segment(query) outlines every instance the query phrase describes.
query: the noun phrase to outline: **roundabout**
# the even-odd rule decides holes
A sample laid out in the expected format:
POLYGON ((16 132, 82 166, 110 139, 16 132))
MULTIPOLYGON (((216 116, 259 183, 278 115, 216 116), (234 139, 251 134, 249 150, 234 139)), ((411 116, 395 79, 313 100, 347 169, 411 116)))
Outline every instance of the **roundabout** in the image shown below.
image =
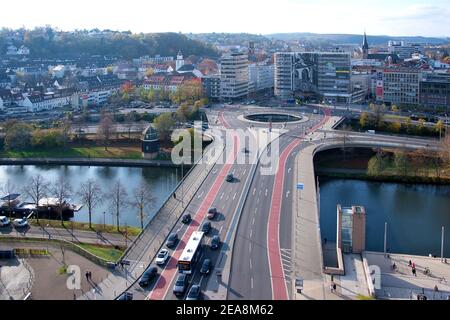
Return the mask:
POLYGON ((309 121, 309 118, 304 116, 287 113, 276 113, 273 112, 269 113, 255 113, 240 115, 239 114, 238 119, 245 122, 263 124, 271 123, 276 124, 276 123, 285 124, 289 123, 290 124, 297 124, 307 122, 309 121))

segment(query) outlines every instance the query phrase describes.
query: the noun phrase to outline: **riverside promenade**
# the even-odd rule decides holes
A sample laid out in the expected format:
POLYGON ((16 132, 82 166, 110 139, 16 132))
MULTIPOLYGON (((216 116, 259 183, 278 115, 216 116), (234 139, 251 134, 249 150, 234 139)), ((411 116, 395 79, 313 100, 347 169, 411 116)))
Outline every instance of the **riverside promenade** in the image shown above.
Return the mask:
POLYGON ((176 198, 171 194, 152 220, 148 224, 123 255, 122 260, 128 261, 130 265, 126 266, 124 270, 118 269, 114 270, 111 274, 98 285, 96 289, 85 294, 78 299, 87 300, 112 300, 129 288, 132 284, 136 282, 148 266, 153 258, 157 253, 183 213, 185 209, 207 177, 215 164, 222 155, 225 147, 223 142, 216 140, 204 151, 204 159, 208 159, 208 161, 202 161, 194 166, 183 180, 179 184, 175 190, 176 198))

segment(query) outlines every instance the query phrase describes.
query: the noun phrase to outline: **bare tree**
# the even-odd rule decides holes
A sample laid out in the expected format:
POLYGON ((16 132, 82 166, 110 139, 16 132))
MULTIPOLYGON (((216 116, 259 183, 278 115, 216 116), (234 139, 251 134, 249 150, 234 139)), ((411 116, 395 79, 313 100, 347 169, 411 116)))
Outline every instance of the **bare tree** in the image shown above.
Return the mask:
POLYGON ((148 218, 148 207, 154 203, 155 199, 148 188, 148 186, 142 181, 138 187, 134 189, 133 198, 130 205, 138 210, 138 215, 140 219, 142 230, 144 227, 144 221, 147 216, 148 218))
POLYGON ((131 139, 131 130, 132 130, 134 126, 134 122, 135 118, 133 113, 132 112, 125 114, 125 125, 128 131, 128 138, 131 139))
POLYGON ((3 193, 5 194, 6 206, 8 213, 8 214, 11 219, 11 214, 15 206, 15 199, 13 195, 16 191, 17 189, 15 185, 8 179, 2 188, 3 193))
POLYGON ((64 225, 63 216, 63 211, 69 198, 72 191, 72 187, 68 181, 66 180, 64 176, 61 176, 54 184, 54 185, 51 190, 51 192, 56 199, 56 207, 61 220, 61 224, 64 225))
POLYGON ((89 220, 89 227, 92 228, 92 212, 102 198, 101 190, 99 186, 93 179, 89 179, 87 182, 81 185, 79 190, 77 193, 80 197, 83 204, 87 206, 88 210, 89 220))
POLYGON ((102 142, 105 148, 105 151, 108 150, 108 146, 112 136, 113 135, 115 130, 114 123, 112 116, 108 113, 104 113, 101 120, 98 128, 97 135, 98 139, 102 142))
POLYGON ((41 199, 45 197, 48 191, 49 185, 47 181, 39 174, 29 179, 28 183, 24 186, 24 192, 33 200, 36 205, 36 210, 35 212, 36 216, 38 222, 39 220, 39 215, 38 210, 37 208, 41 199))
POLYGON ((127 193, 125 189, 121 183, 119 179, 114 185, 110 191, 109 195, 111 207, 115 210, 116 219, 117 227, 117 231, 120 231, 120 213, 121 209, 125 207, 127 204, 127 193))
POLYGON ((440 145, 441 148, 440 155, 443 161, 450 163, 450 133, 447 133, 445 137, 441 140, 440 145))

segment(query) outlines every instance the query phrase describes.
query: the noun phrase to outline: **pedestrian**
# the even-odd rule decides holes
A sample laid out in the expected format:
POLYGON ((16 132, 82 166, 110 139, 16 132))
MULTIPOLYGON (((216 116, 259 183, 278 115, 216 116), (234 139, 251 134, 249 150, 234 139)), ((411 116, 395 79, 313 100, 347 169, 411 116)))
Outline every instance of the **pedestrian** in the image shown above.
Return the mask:
POLYGON ((409 262, 408 266, 411 267, 412 265, 412 261, 410 259, 409 262))
POLYGON ((416 274, 416 270, 414 267, 412 270, 412 274, 416 277, 417 275, 416 274))
POLYGON ((415 263, 413 261, 412 266, 412 268, 415 269, 416 267, 415 263))
POLYGON ((331 293, 333 293, 334 289, 334 285, 335 284, 331 283, 330 288, 331 293))
POLYGON ((90 272, 86 271, 85 275, 86 277, 87 282, 89 279, 89 273, 90 272))
POLYGON ((89 271, 89 279, 92 280, 92 273, 93 272, 89 271))
POLYGON ((333 287, 334 292, 336 292, 337 286, 334 282, 333 287))
POLYGON ((439 290, 437 285, 435 285, 434 290, 436 292, 440 291, 439 290))
POLYGON ((397 267, 395 261, 392 266, 393 271, 396 271, 397 267))
POLYGON ((176 193, 173 194, 175 201, 177 199, 176 194, 176 193))

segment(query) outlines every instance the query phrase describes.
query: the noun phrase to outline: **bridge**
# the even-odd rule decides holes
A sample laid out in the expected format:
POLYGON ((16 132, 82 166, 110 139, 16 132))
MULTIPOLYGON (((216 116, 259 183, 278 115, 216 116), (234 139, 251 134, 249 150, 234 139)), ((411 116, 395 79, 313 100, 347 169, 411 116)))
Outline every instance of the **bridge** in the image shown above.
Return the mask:
MULTIPOLYGON (((365 147, 428 148, 435 151, 439 148, 435 140, 357 133, 337 133, 334 129, 342 117, 333 117, 329 108, 317 115, 307 108, 300 108, 294 111, 306 120, 293 124, 286 123, 272 124, 271 131, 268 124, 248 123, 241 116, 250 112, 273 112, 273 109, 229 107, 225 108, 214 108, 208 111, 210 126, 218 130, 241 129, 248 133, 245 138, 233 132, 230 141, 215 140, 205 152, 211 160, 206 163, 198 161, 175 190, 176 198, 170 195, 155 217, 132 244, 122 258, 130 264, 123 270, 116 270, 99 285, 100 291, 87 293, 83 299, 113 299, 125 291, 132 292, 135 299, 159 300, 164 299, 177 299, 170 293, 177 274, 176 263, 191 234, 201 226, 210 207, 216 207, 219 213, 218 217, 213 223, 213 230, 207 239, 208 244, 212 236, 219 235, 223 243, 218 252, 206 249, 202 258, 212 259, 214 271, 209 277, 195 272, 189 282, 200 285, 205 299, 299 299, 294 290, 294 278, 300 276, 305 280, 306 290, 312 297, 325 298, 321 241, 313 159, 315 154, 323 150, 344 146, 365 147), (157 253, 163 246, 168 235, 176 231, 181 239, 166 265, 159 267, 157 279, 147 288, 138 287, 137 281, 145 269, 152 264, 157 253), (275 173, 271 175, 264 174, 265 163, 260 160, 262 156, 269 153, 277 143, 279 147, 275 173), (259 143, 260 137, 269 135, 270 139, 251 155, 251 161, 241 163, 243 145, 259 143), (191 225, 185 225, 179 220, 184 213, 189 213, 193 218, 191 225), (227 183, 224 178, 231 173, 236 177, 234 183, 227 183), (305 190, 300 193, 295 187, 298 182, 303 182, 305 190)), ((276 111, 293 113, 292 109, 276 111)))

